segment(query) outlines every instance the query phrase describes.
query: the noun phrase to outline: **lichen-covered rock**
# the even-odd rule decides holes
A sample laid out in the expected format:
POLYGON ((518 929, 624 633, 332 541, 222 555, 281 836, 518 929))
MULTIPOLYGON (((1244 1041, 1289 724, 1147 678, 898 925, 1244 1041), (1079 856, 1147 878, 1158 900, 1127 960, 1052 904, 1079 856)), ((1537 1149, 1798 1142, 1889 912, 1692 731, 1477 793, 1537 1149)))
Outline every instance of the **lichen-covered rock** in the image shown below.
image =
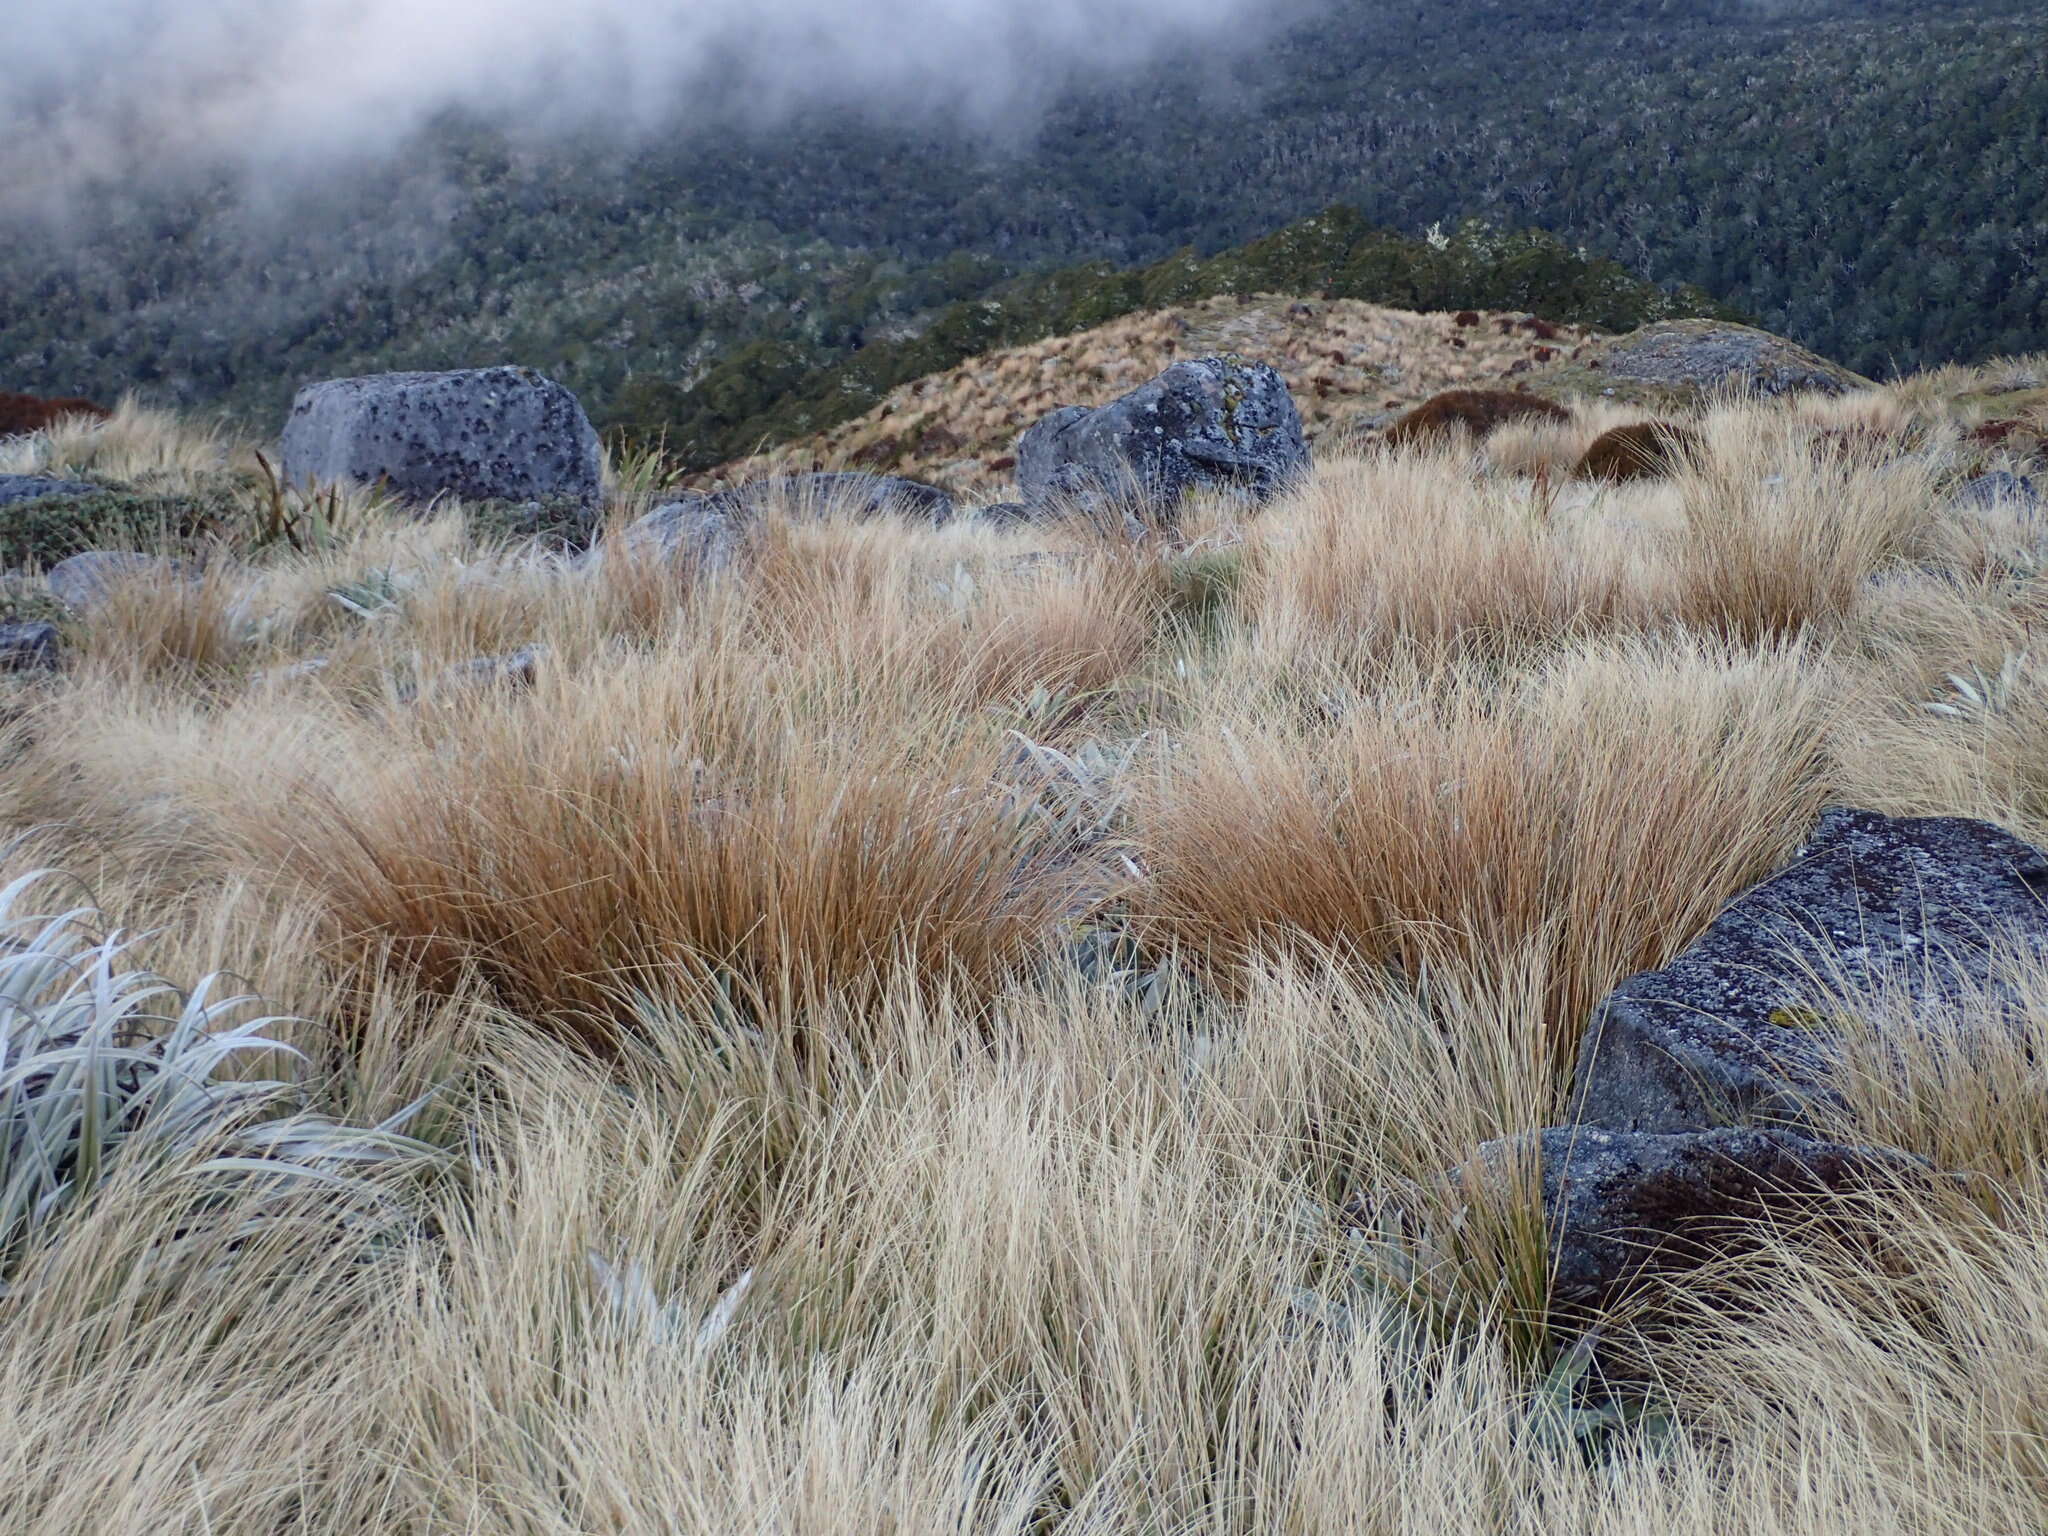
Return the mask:
POLYGON ((1605 377, 1693 391, 1735 390, 1773 397, 1798 393, 1837 395, 1872 386, 1870 381, 1792 342, 1759 329, 1723 321, 1673 320, 1654 323, 1603 344, 1599 351, 1599 365, 1605 377))
POLYGON ((86 482, 40 476, 0 475, 0 506, 54 498, 74 498, 98 495, 103 488, 86 482))
POLYGON ((1503 1171, 1529 1155, 1539 1156, 1542 1197, 1550 1238, 1552 1316, 1588 1317, 1619 1302, 1651 1276, 1671 1276, 1730 1252, 1745 1240, 1744 1225, 1763 1215, 1804 1215, 1831 1197, 1935 1178, 1924 1161, 1893 1149, 1845 1145, 1780 1130, 1732 1128, 1670 1134, 1620 1133, 1578 1126, 1555 1128, 1479 1149, 1480 1171, 1503 1171))
POLYGON ((1135 502, 1169 518, 1188 491, 1205 488, 1231 489, 1263 503, 1306 476, 1311 460, 1299 413, 1278 371, 1231 355, 1179 362, 1140 388, 1098 408, 1068 407, 1051 412, 1024 433, 1017 446, 1018 474, 1023 499, 1030 504, 1070 503, 1084 508, 1135 502))
POLYGON ((708 574, 730 568, 741 536, 741 521, 732 513, 713 505, 710 497, 692 496, 658 506, 591 550, 584 560, 584 570, 597 570, 615 552, 632 559, 658 559, 685 563, 708 574))
POLYGON ((976 525, 1001 530, 1033 527, 1043 519, 1042 510, 1023 502, 1010 501, 991 503, 975 509, 972 519, 976 525))
POLYGON ((0 622, 0 671, 17 672, 51 671, 58 666, 60 654, 60 636, 56 624, 45 622, 0 622))
POLYGON ((421 504, 445 496, 469 501, 542 502, 565 500, 594 505, 601 496, 601 457, 598 436, 574 394, 530 368, 499 367, 442 373, 396 373, 318 382, 299 391, 282 437, 282 476, 293 487, 387 483, 396 494, 421 504))
POLYGON ((1818 1003, 1816 980, 1844 987, 1907 986, 1930 1003, 1957 996, 1996 997, 2005 964, 2048 961, 2048 855, 1993 825, 1960 818, 1893 818, 1864 810, 1832 809, 1788 867, 1732 903, 1700 938, 1668 966, 1627 979, 1597 1010, 1582 1043, 1573 1090, 1579 1121, 1613 1131, 1671 1133, 1753 1121, 1799 1122, 1826 1096, 1836 1048, 1818 1003))
POLYGON ((432 685, 434 691, 441 691, 503 687, 518 690, 530 688, 538 677, 540 668, 550 653, 546 645, 525 645, 508 652, 478 657, 450 665, 437 674, 432 685))
POLYGON ((400 703, 411 703, 422 699, 447 698, 497 689, 519 692, 532 688, 551 652, 545 644, 528 644, 507 652, 475 657, 446 666, 425 681, 399 681, 393 692, 400 703))

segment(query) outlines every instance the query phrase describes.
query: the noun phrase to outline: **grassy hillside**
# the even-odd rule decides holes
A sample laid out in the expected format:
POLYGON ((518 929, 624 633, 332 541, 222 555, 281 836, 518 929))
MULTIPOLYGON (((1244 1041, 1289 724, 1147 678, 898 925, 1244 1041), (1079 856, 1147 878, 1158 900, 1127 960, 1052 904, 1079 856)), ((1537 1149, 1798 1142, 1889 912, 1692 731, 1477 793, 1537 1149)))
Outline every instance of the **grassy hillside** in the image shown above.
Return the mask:
POLYGON ((267 429, 305 377, 385 369, 525 362, 560 377, 606 415, 633 379, 689 387, 720 361, 793 357, 804 371, 919 334, 946 311, 1021 275, 1085 263, 1140 267, 1185 246, 1216 254, 1339 202, 1408 237, 1476 215, 1503 229, 1541 226, 1662 286, 1690 282, 1865 374, 2048 346, 2048 291, 2037 192, 2048 179, 2048 80, 2036 65, 2043 12, 2034 0, 1907 4, 1667 0, 1594 10, 1571 0, 1429 0, 1419 7, 1337 8, 1231 62, 1201 69, 1186 61, 1057 103, 1034 138, 992 144, 815 117, 766 134, 718 122, 630 152, 601 137, 523 145, 476 121, 440 122, 397 163, 248 202, 230 181, 169 185, 148 166, 87 189, 62 240, 12 217, 0 261, 0 388, 223 405, 267 429))
POLYGON ((1582 327, 1531 326, 1528 316, 1476 310, 1473 325, 1460 326, 1454 313, 1418 313, 1352 301, 1248 293, 1142 312, 1082 331, 986 354, 893 389, 866 413, 825 431, 684 477, 692 486, 740 483, 774 473, 849 466, 909 476, 976 500, 1004 499, 1014 494, 1015 444, 1025 430, 1058 405, 1102 405, 1158 375, 1178 359, 1234 352, 1281 372, 1301 411, 1307 439, 1319 454, 1359 449, 1365 434, 1392 415, 1446 388, 1546 386, 1558 363, 1603 333, 1582 327))
MULTIPOLYGON (((1587 486, 1565 469, 1622 405, 1468 444, 1323 454, 1313 482, 1262 512, 1198 505, 1171 538, 769 517, 724 577, 610 558, 591 570, 485 536, 461 507, 421 521, 360 492, 302 508, 284 540, 251 445, 141 410, 0 445, 0 472, 69 473, 214 509, 169 546, 188 571, 145 573, 64 626, 65 670, 0 676, 2 873, 73 871, 0 896, 9 1029, 77 969, 49 1063, 92 1092, 42 1097, 44 1119, 120 1149, 139 1058, 63 1046, 95 1018, 281 1012, 293 1115, 227 1143, 137 1141, 52 1202, 0 1205, 0 1526, 29 1532, 773 1531, 1081 1536, 1088 1532, 1961 1533, 2048 1525, 2038 1434, 2048 1362, 2048 1118, 2028 1030, 1977 1032, 1966 1055, 1914 1043, 1845 1088, 1856 1127, 1979 1176, 1974 1195, 1905 1187, 1679 1288, 1660 1331, 1600 1324, 1647 1359, 1621 1429, 1574 1371, 1573 1335, 1546 1323, 1540 1220, 1529 1179, 1444 1180, 1484 1139, 1557 1122, 1586 1010, 1631 970, 1660 963, 1799 841, 1824 803, 1977 816, 2048 843, 2048 681, 2037 654, 2047 562, 2034 521, 1953 498, 1983 468, 2041 472, 2042 360, 1927 375, 1845 399, 1717 406, 1697 419, 1706 449, 1673 480, 1587 486), (139 942, 110 959, 33 918, 81 907, 82 893, 139 942), (384 1127, 343 1179, 284 1166, 347 1126, 384 1127), (1346 1199, 1403 1189, 1420 1231, 1346 1226, 1346 1199), (115 974, 144 963, 212 998, 129 1001, 115 974), (449 667, 521 646, 543 647, 498 685, 449 667)), ((644 463, 614 474, 615 518, 654 498, 644 463)))
MULTIPOLYGON (((954 303, 913 338, 869 343, 841 361, 825 361, 790 343, 763 342, 719 363, 688 388, 660 380, 639 380, 623 389, 607 423, 629 442, 655 445, 684 471, 702 472, 761 449, 810 437, 880 409, 888 392, 1006 349, 1065 336, 1084 349, 1096 344, 1085 334, 1130 315, 1228 297, 1245 300, 1269 293, 1421 311, 1529 309, 1562 324, 1625 330, 1658 318, 1738 315, 1690 287, 1669 293, 1538 229, 1506 234, 1476 223, 1412 240, 1368 225, 1353 209, 1335 208, 1237 248, 1204 258, 1188 250, 1136 271, 1090 265, 1008 283, 986 298, 954 303)), ((1123 374, 1160 358, 1160 347, 1118 353, 1123 374)), ((1125 326, 1101 344, 1120 349, 1138 335, 1125 326)))

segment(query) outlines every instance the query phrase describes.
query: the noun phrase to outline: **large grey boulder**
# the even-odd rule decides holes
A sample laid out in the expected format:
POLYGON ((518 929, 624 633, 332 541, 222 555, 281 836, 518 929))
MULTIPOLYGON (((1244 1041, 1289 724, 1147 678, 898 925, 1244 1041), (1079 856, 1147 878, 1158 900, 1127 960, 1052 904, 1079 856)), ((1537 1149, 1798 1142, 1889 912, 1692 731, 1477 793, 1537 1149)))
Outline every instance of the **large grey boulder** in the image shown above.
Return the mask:
POLYGON ((732 563, 743 531, 740 518, 714 505, 709 497, 692 496, 658 506, 591 550, 583 562, 586 570, 599 568, 614 550, 633 559, 678 562, 706 573, 726 570, 732 563))
MULTIPOLYGON (((1513 1204, 1519 1178, 1539 1179, 1552 1275, 1550 1310, 1559 1322, 1582 1323, 1655 1277, 1677 1275, 1752 1239, 1760 1216, 1813 1215, 1847 1194, 1969 1183, 1899 1149, 1825 1139, 1812 1113, 1829 1098, 1838 1049, 1826 1009, 1828 994, 1899 988, 1931 1013, 1964 998, 1978 1007, 1972 1023, 1995 1028, 2002 1010, 2022 1004, 2012 973, 2048 961, 2048 855, 1990 824, 1958 818, 1895 818, 1856 809, 1830 809, 1788 867, 1732 903, 1699 940, 1665 968, 1631 977, 1598 1008, 1583 1040, 1575 1078, 1576 1123, 1487 1143, 1466 1166, 1446 1176, 1450 1187, 1513 1204)), ((1386 1193, 1352 1204, 1377 1229, 1391 1211, 1412 1229, 1420 1214, 1386 1193)), ((1426 1246, 1442 1243, 1444 1233, 1412 1232, 1426 1246)))
POLYGON ((1574 1105, 1580 1122, 1614 1131, 1672 1133, 1760 1120, 1799 1123, 1817 1100, 1825 1100, 1835 1050, 1823 998, 1830 985, 1907 987, 1930 1006, 1955 996, 1994 997, 2007 964, 2048 961, 2048 855, 1993 825, 1960 818, 1892 818, 1865 810, 1830 809, 1789 866, 1730 905, 1703 936, 1668 966, 1627 979, 1597 1010, 1583 1040, 1575 1072, 1574 1105))
POLYGON ((1070 502, 1084 509, 1135 502, 1169 517, 1189 490, 1224 487, 1263 503, 1305 477, 1311 462, 1300 416, 1281 376, 1271 367, 1228 355, 1180 362, 1141 387, 1099 408, 1067 407, 1048 414, 1023 434, 1017 447, 1019 486, 1026 503, 1070 502))
POLYGON ((0 506, 55 497, 75 498, 101 494, 102 487, 81 481, 41 476, 0 475, 0 506))
POLYGON ((1481 1148, 1480 1169, 1495 1173, 1532 1154, 1539 1156, 1543 1205, 1549 1226, 1553 1316, 1587 1315, 1618 1302, 1653 1276, 1677 1274, 1732 1251, 1748 1239, 1757 1217, 1810 1215, 1832 1197, 1933 1180, 1925 1162, 1893 1149, 1843 1145, 1781 1130, 1737 1128, 1674 1134, 1617 1133, 1588 1127, 1561 1127, 1481 1148))
POLYGON ((1773 397, 1797 393, 1816 393, 1833 396, 1872 386, 1870 381, 1788 340, 1759 329, 1723 321, 1675 320, 1652 323, 1598 347, 1598 364, 1605 377, 1703 393, 1728 389, 1773 397))
POLYGON ((601 497, 601 454, 597 434, 573 393, 530 368, 499 367, 442 373, 396 373, 318 382, 299 391, 282 436, 282 474, 293 487, 384 482, 403 498, 423 503, 447 495, 467 501, 568 501, 589 506, 601 497))

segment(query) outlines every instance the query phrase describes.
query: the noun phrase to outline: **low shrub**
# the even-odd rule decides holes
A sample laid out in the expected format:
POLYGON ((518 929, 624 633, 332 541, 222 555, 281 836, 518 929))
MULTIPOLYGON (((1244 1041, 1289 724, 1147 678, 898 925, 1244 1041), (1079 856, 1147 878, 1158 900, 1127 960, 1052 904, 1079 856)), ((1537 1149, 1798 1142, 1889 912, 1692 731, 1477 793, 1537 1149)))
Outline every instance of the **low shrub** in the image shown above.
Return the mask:
POLYGON ((1618 426, 1600 434, 1587 448, 1571 470, 1574 477, 1620 483, 1640 479, 1668 478, 1692 462, 1706 447, 1699 431, 1681 424, 1653 421, 1618 426))
POLYGON ((92 496, 43 498, 0 506, 0 563, 12 567, 34 565, 45 569, 66 557, 92 549, 181 547, 226 537, 245 522, 246 513, 231 490, 221 486, 192 494, 176 495, 112 489, 92 496))
POLYGON ((1403 415, 1386 429, 1383 440, 1394 447, 1415 445, 1462 430, 1480 439, 1506 423, 1526 420, 1570 421, 1570 411, 1547 399, 1520 391, 1456 389, 1440 392, 1403 415))

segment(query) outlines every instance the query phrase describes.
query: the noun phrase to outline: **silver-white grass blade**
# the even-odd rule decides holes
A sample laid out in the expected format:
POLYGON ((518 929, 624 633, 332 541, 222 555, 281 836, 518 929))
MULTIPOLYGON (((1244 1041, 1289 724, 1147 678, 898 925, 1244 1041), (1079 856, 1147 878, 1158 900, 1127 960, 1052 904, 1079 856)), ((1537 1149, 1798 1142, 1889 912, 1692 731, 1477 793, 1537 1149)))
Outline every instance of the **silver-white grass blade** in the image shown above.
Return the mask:
POLYGON ((694 1352, 700 1356, 711 1350, 730 1328, 741 1306, 755 1281, 755 1271, 750 1268, 744 1272, 721 1296, 698 1329, 693 1344, 694 1352))

